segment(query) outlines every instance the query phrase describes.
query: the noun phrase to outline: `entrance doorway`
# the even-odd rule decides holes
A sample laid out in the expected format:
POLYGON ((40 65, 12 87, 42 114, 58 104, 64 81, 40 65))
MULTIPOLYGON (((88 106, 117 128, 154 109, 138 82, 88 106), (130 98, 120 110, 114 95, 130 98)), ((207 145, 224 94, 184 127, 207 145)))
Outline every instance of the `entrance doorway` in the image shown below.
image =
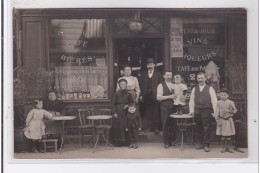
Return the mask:
MULTIPOLYGON (((149 58, 154 58, 155 62, 155 63, 159 63, 163 62, 163 39, 153 38, 124 38, 122 39, 116 39, 115 42, 115 61, 118 65, 115 73, 116 81, 120 75, 120 70, 121 68, 122 70, 125 65, 129 65, 133 68, 132 75, 138 78, 140 78, 141 72, 146 70, 146 60, 149 58)), ((162 65, 158 64, 156 68, 156 69, 162 73, 163 67, 162 65)))
MULTIPOLYGON (((123 69, 125 65, 130 65, 132 68, 132 76, 137 77, 139 81, 139 85, 141 82, 141 76, 142 72, 147 70, 146 64, 146 60, 149 58, 153 58, 155 62, 156 66, 156 70, 160 72, 162 75, 163 69, 163 63, 162 63, 164 58, 163 47, 163 39, 161 38, 125 38, 121 39, 116 39, 115 42, 115 61, 117 64, 116 68, 114 69, 115 77, 115 87, 117 82, 117 81, 120 76, 120 70, 122 70, 123 69)), ((144 106, 141 102, 140 105, 139 103, 143 127, 146 129, 146 127, 148 127, 151 120, 147 119, 148 115, 145 115, 144 106)), ((161 124, 160 121, 159 124, 161 124)))

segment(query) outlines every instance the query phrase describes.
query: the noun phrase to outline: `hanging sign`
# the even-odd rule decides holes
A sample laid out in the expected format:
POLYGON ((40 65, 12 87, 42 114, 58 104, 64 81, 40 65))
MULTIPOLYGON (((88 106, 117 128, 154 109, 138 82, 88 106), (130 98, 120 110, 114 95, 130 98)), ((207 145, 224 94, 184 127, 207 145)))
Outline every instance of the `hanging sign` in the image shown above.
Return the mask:
POLYGON ((183 57, 183 33, 182 18, 171 18, 170 23, 170 56, 173 57, 183 57))

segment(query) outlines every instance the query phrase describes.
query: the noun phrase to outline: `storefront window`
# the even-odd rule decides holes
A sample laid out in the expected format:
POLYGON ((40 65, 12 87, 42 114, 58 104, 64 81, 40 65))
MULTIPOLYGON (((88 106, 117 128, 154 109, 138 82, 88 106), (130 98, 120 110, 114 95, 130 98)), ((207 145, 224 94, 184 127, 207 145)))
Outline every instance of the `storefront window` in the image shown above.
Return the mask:
POLYGON ((182 75, 185 83, 187 83, 190 89, 196 84, 196 75, 200 72, 204 72, 209 76, 207 76, 209 84, 213 86, 215 90, 217 90, 225 85, 225 59, 226 55, 225 46, 225 25, 224 20, 216 18, 172 18, 171 21, 171 60, 173 73, 182 75))
POLYGON ((66 100, 75 99, 103 99, 108 97, 108 63, 106 55, 106 46, 105 19, 53 19, 51 22, 51 29, 49 53, 49 70, 55 71, 55 88, 58 92, 58 99, 66 100))

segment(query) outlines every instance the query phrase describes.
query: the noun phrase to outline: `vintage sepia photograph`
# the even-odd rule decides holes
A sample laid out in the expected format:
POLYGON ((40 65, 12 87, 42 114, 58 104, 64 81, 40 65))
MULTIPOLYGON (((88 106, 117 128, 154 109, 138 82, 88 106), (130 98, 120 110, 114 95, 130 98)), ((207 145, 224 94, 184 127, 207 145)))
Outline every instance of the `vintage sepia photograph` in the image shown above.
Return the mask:
POLYGON ((59 8, 40 8, 36 9, 14 8, 12 12, 13 38, 13 103, 14 119, 13 123, 14 143, 14 159, 136 159, 209 158, 248 158, 248 130, 247 51, 247 10, 243 8, 59 8))

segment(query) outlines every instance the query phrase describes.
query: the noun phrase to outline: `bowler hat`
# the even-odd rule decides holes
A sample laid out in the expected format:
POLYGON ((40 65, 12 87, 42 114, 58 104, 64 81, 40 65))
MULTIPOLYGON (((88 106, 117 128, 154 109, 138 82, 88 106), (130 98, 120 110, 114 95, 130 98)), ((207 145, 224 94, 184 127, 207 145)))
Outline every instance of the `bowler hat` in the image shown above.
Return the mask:
POLYGON ((148 58, 146 62, 147 64, 152 63, 154 63, 154 59, 152 58, 148 58))

